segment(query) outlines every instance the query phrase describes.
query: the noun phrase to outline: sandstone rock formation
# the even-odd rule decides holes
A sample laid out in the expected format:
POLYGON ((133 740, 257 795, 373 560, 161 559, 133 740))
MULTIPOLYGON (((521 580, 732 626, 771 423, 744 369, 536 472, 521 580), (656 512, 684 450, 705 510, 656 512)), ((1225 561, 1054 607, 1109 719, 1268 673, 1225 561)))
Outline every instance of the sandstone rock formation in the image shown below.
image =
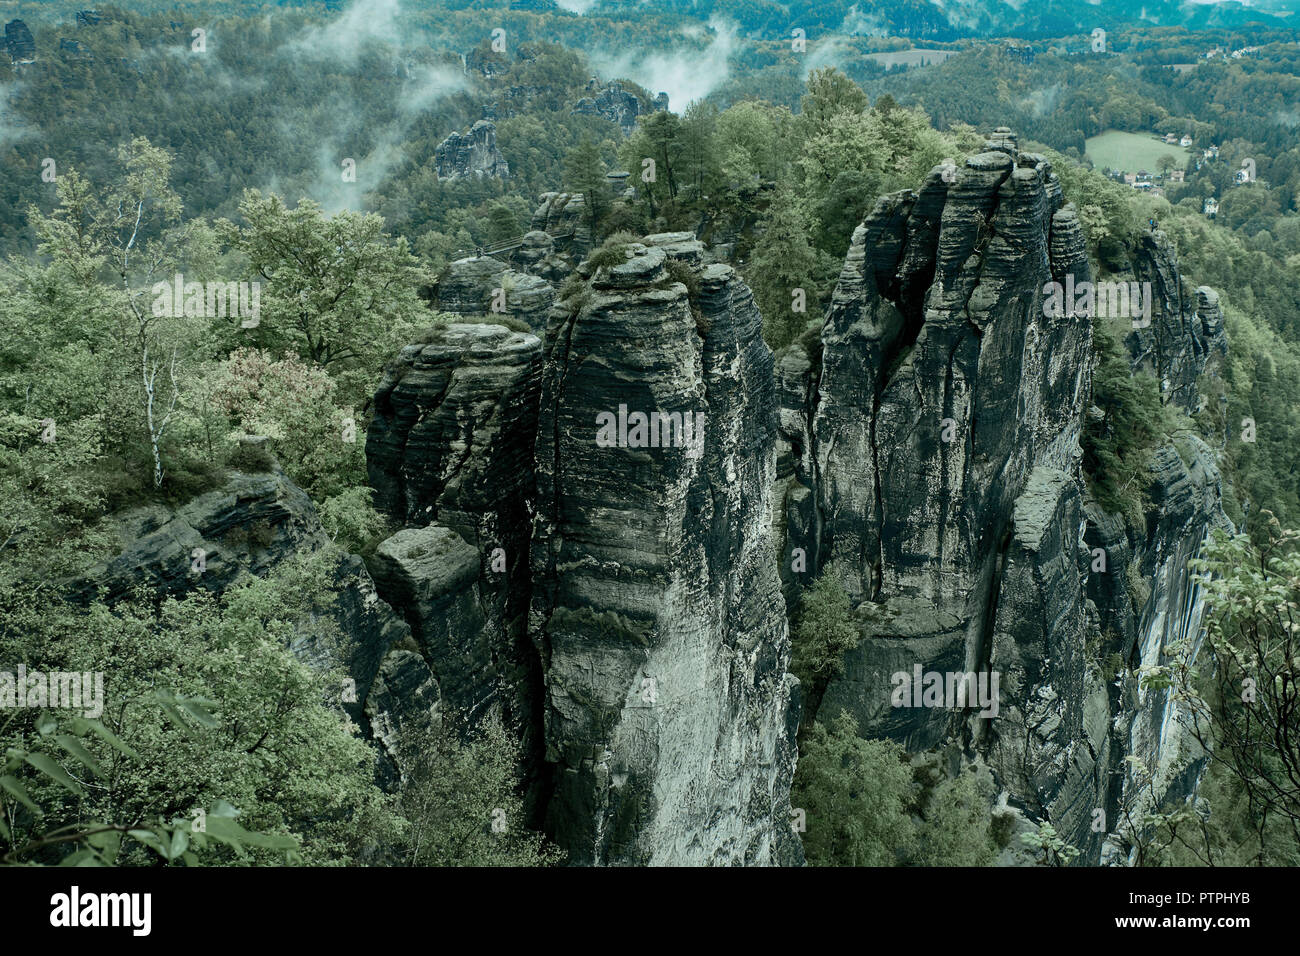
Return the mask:
MULTIPOLYGON (((99 598, 111 604, 133 597, 137 589, 178 598, 198 589, 220 593, 246 575, 261 576, 294 556, 325 549, 329 541, 307 494, 273 466, 268 472, 234 472, 221 488, 198 496, 177 508, 147 504, 107 519, 122 549, 65 586, 69 596, 84 602, 99 598)), ((319 609, 309 609, 297 622, 290 648, 303 661, 324 670, 342 667, 355 684, 339 691, 341 704, 349 714, 360 721, 370 687, 385 655, 394 644, 411 638, 409 628, 380 597, 360 557, 328 549, 322 569, 321 595, 328 598, 319 609)))
POLYGON ((1196 382, 1207 366, 1217 364, 1226 352, 1226 336, 1217 294, 1206 286, 1191 291, 1180 275, 1174 245, 1161 230, 1142 236, 1133 257, 1133 271, 1136 282, 1151 284, 1151 314, 1149 326, 1135 327, 1127 334, 1126 341, 1135 369, 1146 369, 1156 376, 1166 400, 1192 414, 1202 405, 1196 382))
POLYGON ((36 57, 36 49, 33 35, 23 20, 16 19, 5 24, 5 42, 6 50, 14 64, 33 62, 36 57))
MULTIPOLYGON (((555 298, 555 289, 545 279, 509 268, 505 263, 492 256, 476 256, 461 259, 449 264, 439 278, 435 293, 435 305, 437 309, 474 319, 493 321, 509 317, 525 323, 535 332, 541 333, 545 328, 547 314, 555 298)), ((532 250, 542 245, 535 238, 532 250)))
POLYGON ((527 537, 525 502, 532 492, 533 452, 542 344, 537 337, 495 325, 453 324, 432 329, 426 342, 409 346, 393 361, 377 391, 366 446, 369 479, 376 492, 376 506, 409 525, 422 526, 435 521, 451 526, 481 551, 511 544, 510 529, 522 522, 527 537))
POLYGON ((415 641, 436 680, 440 698, 472 724, 480 718, 496 697, 492 657, 478 588, 479 552, 448 527, 434 525, 405 529, 380 544, 369 565, 377 586, 392 604, 404 610, 415 641))
POLYGON ((326 540, 309 497, 278 470, 262 473, 234 473, 220 489, 202 494, 178 508, 149 504, 109 518, 123 550, 93 569, 72 587, 89 600, 99 590, 110 603, 122 599, 134 588, 144 584, 164 594, 179 595, 195 587, 221 592, 245 572, 259 576, 296 551, 321 546, 326 540), (202 571, 195 570, 196 551, 202 551, 202 571))
POLYGON ((599 115, 619 125, 625 134, 635 130, 638 117, 646 113, 667 108, 667 95, 663 94, 651 104, 646 104, 635 94, 614 83, 602 86, 595 78, 588 84, 588 94, 574 104, 571 111, 576 115, 599 115))
POLYGON ((544 232, 551 237, 557 254, 565 254, 570 257, 569 269, 592 250, 592 239, 584 201, 581 193, 547 192, 540 197, 541 201, 531 220, 531 229, 544 232))
POLYGON ((759 335, 760 320, 749 290, 726 265, 699 269, 697 302, 668 273, 669 252, 656 245, 633 245, 627 262, 596 271, 588 295, 556 304, 548 334, 537 445, 538 496, 532 546, 533 598, 529 627, 545 664, 547 759, 556 764, 547 824, 575 863, 763 863, 798 860, 799 852, 789 824, 788 789, 794 765, 795 681, 786 671, 788 635, 768 528, 776 425, 770 354, 759 335), (638 448, 634 439, 608 448, 597 442, 597 415, 620 412, 620 406, 649 415, 702 416, 706 436, 701 444, 657 440, 638 448))
POLYGON ((496 124, 486 120, 479 120, 464 134, 454 131, 435 149, 435 166, 439 179, 452 180, 469 176, 482 177, 509 178, 509 165, 496 146, 496 124))
MULTIPOLYGON (((1140 685, 1136 669, 1194 651, 1205 606, 1187 566, 1209 530, 1224 523, 1213 448, 1188 434, 1155 451, 1141 514, 1111 515, 1095 501, 1079 450, 1092 393, 1094 315, 1045 307, 1045 288, 1093 281, 1079 220, 1046 159, 1022 151, 1004 128, 948 182, 937 167, 918 188, 883 197, 855 233, 818 339, 770 355, 748 287, 687 232, 647 236, 611 262, 580 264, 565 299, 553 302, 538 336, 471 322, 439 327, 396 357, 376 395, 366 455, 378 505, 405 525, 370 561, 380 595, 402 611, 412 636, 384 656, 371 696, 391 703, 370 724, 388 751, 402 720, 500 711, 525 739, 531 807, 574 864, 799 863, 803 854, 788 821, 798 722, 849 711, 862 731, 987 767, 1001 787, 997 811, 1024 832, 1047 820, 1092 863, 1117 861, 1126 816, 1192 792, 1204 759, 1177 730, 1177 701, 1140 685), (790 673, 787 610, 820 572, 839 575, 854 601, 862 638, 836 678, 802 689, 790 673), (896 707, 894 675, 918 670, 999 680, 996 697, 928 707, 896 707), (1111 833, 1092 832, 1100 809, 1111 833)), ((1215 293, 1185 288, 1168 243, 1156 232, 1134 251, 1133 278, 1153 283, 1153 321, 1127 336, 1133 368, 1160 377, 1165 401, 1190 413, 1226 344, 1215 293)), ((580 196, 546 193, 517 266, 535 273, 572 252, 582 222, 580 196)), ((484 288, 512 274, 504 263, 464 259, 439 281, 442 308, 480 316, 484 288)))
POLYGON ((532 228, 522 238, 520 246, 510 256, 510 264, 520 271, 536 274, 540 274, 544 261, 554 253, 554 240, 546 232, 532 228))
MULTIPOLYGON (((1189 446, 1187 465, 1172 447, 1157 455, 1146 534, 1101 511, 1088 495, 1078 444, 1091 392, 1091 318, 1044 308, 1044 285, 1092 280, 1079 223, 1046 159, 1018 151, 1013 134, 1001 128, 948 184, 936 167, 919 190, 884 196, 856 231, 814 355, 796 344, 777 358, 776 380, 782 406, 777 529, 786 592, 795 601, 800 587, 826 568, 841 577, 859 609, 863 641, 845 656, 843 674, 808 693, 819 714, 853 713, 863 734, 892 736, 918 751, 949 741, 992 766, 1012 808, 1051 822, 1095 864, 1105 837, 1089 830, 1094 808, 1116 821, 1130 753, 1162 769, 1157 799, 1195 775, 1194 761, 1167 722, 1168 701, 1137 691, 1135 677, 1106 680, 1098 660, 1117 653, 1127 666, 1166 655, 1177 636, 1196 631, 1201 610, 1184 568, 1208 529, 1222 521, 1218 475, 1208 448, 1189 446), (956 707, 898 707, 891 696, 896 673, 912 679, 919 671, 1000 676, 996 716, 965 697, 956 707), (1134 594, 1129 581, 1152 574, 1165 586, 1148 594, 1134 594), (1105 572, 1096 571, 1096 546, 1106 552, 1105 572)), ((1170 251, 1158 234, 1140 246, 1134 271, 1157 287, 1152 326, 1129 341, 1147 342, 1134 365, 1147 361, 1167 380, 1166 400, 1194 409, 1197 377, 1222 344, 1222 323, 1210 289, 1193 298, 1183 287, 1170 251)))
MULTIPOLYGON (((789 788, 795 760, 797 681, 787 673, 788 633, 770 532, 777 410, 769 354, 750 292, 727 265, 705 265, 702 246, 688 234, 664 234, 630 247, 627 262, 590 273, 590 287, 551 309, 545 341, 495 325, 451 324, 398 355, 376 394, 366 453, 377 505, 408 526, 379 547, 370 563, 380 594, 403 611, 430 675, 406 675, 441 712, 460 711, 474 719, 498 709, 523 736, 532 805, 574 862, 799 862, 802 853, 789 823, 789 788), (595 413, 620 406, 678 417, 666 448, 597 445, 595 413), (674 448, 688 413, 694 439, 674 448), (679 281, 689 273, 694 295, 679 281)), ((473 298, 467 269, 439 292, 451 307, 473 298)), ((401 718, 391 709, 375 737, 383 744, 401 718)), ((376 693, 393 696, 383 672, 376 693)))
POLYGON ((77 40, 68 38, 59 38, 59 51, 70 58, 84 60, 93 60, 93 53, 89 47, 77 40))
POLYGON ((381 764, 381 780, 388 785, 401 784, 403 768, 401 738, 404 733, 416 734, 425 733, 442 726, 442 705, 439 686, 424 658, 417 650, 398 647, 390 651, 384 658, 365 702, 365 716, 372 737, 385 759, 381 764))
POLYGON ((432 329, 428 341, 405 348, 389 368, 377 392, 366 446, 369 480, 376 491, 375 505, 409 527, 379 547, 371 566, 383 597, 402 609, 449 705, 473 721, 496 712, 521 732, 530 776, 540 765, 541 664, 526 634, 525 621, 530 595, 529 568, 530 508, 534 490, 534 448, 543 344, 536 336, 486 324, 454 324, 432 329), (420 549, 442 555, 425 560, 420 549), (456 573, 439 567, 450 561, 456 573))
POLYGON ((390 605, 382 601, 362 559, 356 555, 329 551, 320 593, 325 600, 323 609, 312 609, 298 623, 290 648, 298 658, 323 670, 342 667, 355 686, 346 686, 340 696, 342 707, 365 731, 368 727, 366 715, 374 713, 386 718, 388 704, 371 699, 372 687, 393 647, 411 641, 409 627, 390 605))

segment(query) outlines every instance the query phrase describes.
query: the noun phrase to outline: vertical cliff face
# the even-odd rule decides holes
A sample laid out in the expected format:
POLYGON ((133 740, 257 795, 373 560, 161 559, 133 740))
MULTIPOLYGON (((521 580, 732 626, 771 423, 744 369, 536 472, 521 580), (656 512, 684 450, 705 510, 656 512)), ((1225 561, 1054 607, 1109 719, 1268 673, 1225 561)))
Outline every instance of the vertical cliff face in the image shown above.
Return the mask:
MULTIPOLYGON (((626 262, 596 271, 587 296, 557 304, 548 333, 537 446, 538 500, 532 547, 534 594, 530 622, 546 671, 546 756, 557 765, 549 825, 576 863, 765 863, 798 858, 789 822, 788 791, 794 760, 787 628, 769 533, 775 418, 771 354, 760 339, 760 320, 747 287, 725 266, 691 266, 699 290, 695 300, 667 272, 671 254, 662 246, 636 244, 626 262)), ((669 236, 667 246, 682 261, 699 260, 700 246, 669 236)))
POLYGON ((435 166, 439 179, 452 180, 472 176, 479 178, 487 177, 504 179, 509 177, 509 165, 497 147, 495 124, 488 120, 479 120, 465 133, 454 131, 435 149, 435 166))
MULTIPOLYGON (((1159 447, 1152 462, 1143 534, 1136 534, 1094 506, 1088 510, 1089 547, 1105 547, 1109 566, 1126 568, 1126 587, 1095 587, 1093 597, 1102 620, 1102 649, 1138 670, 1164 664, 1177 655, 1193 655, 1198 651, 1206 600, 1186 562, 1195 557, 1205 536, 1214 529, 1232 530, 1221 506, 1221 480, 1212 447, 1190 433, 1159 447)), ((1208 400, 1198 384, 1203 375, 1214 375, 1227 350, 1224 320, 1215 291, 1205 286, 1192 290, 1181 277, 1173 244, 1157 229, 1142 238, 1133 254, 1133 276, 1152 286, 1152 323, 1133 329, 1126 338, 1133 370, 1153 373, 1166 403, 1189 414, 1202 410, 1208 400)), ((1186 797, 1193 792, 1206 757, 1183 727, 1181 705, 1164 689, 1143 688, 1133 670, 1123 673, 1112 690, 1121 718, 1113 729, 1116 753, 1137 759, 1114 769, 1118 799, 1126 810, 1119 831, 1164 800, 1186 797)), ((1101 851, 1102 862, 1123 863, 1119 840, 1108 838, 1101 851)))
MULTIPOLYGON (((1091 496, 1079 444, 1093 397, 1093 317, 1085 307, 1046 308, 1052 290, 1093 282, 1079 222, 1048 162, 1001 130, 952 177, 937 167, 919 188, 883 197, 855 233, 816 348, 768 352, 750 291, 727 265, 706 265, 702 245, 687 233, 650 236, 577 271, 583 282, 550 308, 543 338, 482 324, 446 325, 398 355, 378 392, 366 452, 378 504, 408 526, 380 547, 370 565, 381 596, 403 612, 428 673, 404 650, 379 677, 380 696, 415 687, 423 707, 504 713, 524 736, 537 818, 577 864, 798 863, 802 855, 788 816, 802 698, 814 714, 852 713, 862 734, 895 737, 915 751, 940 746, 992 769, 1006 805, 1032 820, 1050 820, 1090 863, 1115 859, 1121 842, 1092 826, 1102 810, 1112 835, 1153 802, 1191 792, 1202 760, 1178 733, 1174 701, 1139 684, 1138 670, 1195 648, 1204 606, 1186 564, 1222 517, 1213 449, 1187 433, 1154 453, 1141 515, 1110 515, 1091 496), (863 638, 828 684, 802 689, 790 674, 786 607, 823 571, 844 580, 857 608, 863 638), (964 698, 898 702, 896 675, 921 672, 971 680, 964 698)), ((1152 371, 1169 405, 1193 413, 1203 402, 1199 381, 1226 348, 1215 293, 1184 286, 1170 244, 1156 231, 1136 244, 1129 278, 1152 285, 1151 318, 1125 336, 1134 372, 1152 371)), ((549 195, 536 225, 557 236, 574 217, 566 196, 549 195)), ((483 278, 462 269, 439 294, 475 304, 483 278)), ((390 736, 400 713, 378 723, 390 736)))
POLYGON ((972 158, 950 186, 936 168, 920 191, 885 196, 856 233, 823 332, 823 368, 813 423, 822 525, 822 559, 845 564, 856 599, 896 593, 948 604, 984 601, 971 574, 997 548, 1009 508, 1036 462, 1067 467, 1078 439, 1078 412, 1088 385, 1090 330, 1086 317, 1044 318, 1041 289, 1059 272, 1073 271, 1087 278, 1081 238, 1072 210, 1060 207, 1059 191, 1046 161, 993 149, 972 158))
POLYGON ((366 454, 377 505, 408 526, 380 546, 369 564, 381 594, 402 611, 434 681, 398 672, 380 690, 407 686, 472 720, 499 708, 524 737, 538 816, 575 863, 792 863, 802 854, 789 822, 789 788, 794 769, 798 682, 788 672, 788 630, 771 535, 777 409, 772 364, 751 293, 728 266, 703 264, 703 248, 690 234, 664 234, 628 247, 626 261, 597 271, 576 295, 552 308, 544 341, 497 326, 461 324, 440 327, 396 357, 376 395, 366 454))
MULTIPOLYGON (((1184 564, 1220 517, 1218 476, 1209 449, 1192 438, 1155 456, 1145 527, 1134 530, 1092 503, 1081 468, 1080 431, 1091 398, 1092 320, 1086 310, 1044 308, 1045 291, 1093 281, 1079 224, 1047 160, 1018 150, 1010 132, 1000 129, 954 178, 934 169, 921 188, 884 197, 856 231, 822 331, 820 356, 794 346, 777 359, 781 403, 780 546, 788 594, 830 567, 860 604, 863 641, 845 656, 843 674, 810 692, 820 713, 853 713, 863 734, 892 736, 916 750, 954 742, 993 768, 1013 807, 1053 823, 1096 863, 1105 837, 1090 830, 1095 809, 1104 810, 1114 829, 1124 791, 1124 757, 1133 753, 1161 768, 1156 798, 1186 783, 1192 754, 1170 736, 1167 701, 1139 689, 1135 676, 1107 680, 1098 661, 1118 653, 1125 669, 1160 660, 1177 635, 1195 634, 1200 614, 1184 564), (970 698, 924 706, 897 705, 894 675, 905 674, 910 688, 918 671, 1000 681, 996 714, 970 698), (1157 582, 1149 591, 1132 583, 1148 576, 1157 582)), ((1187 292, 1163 235, 1146 236, 1134 253, 1134 278, 1152 284, 1152 322, 1128 336, 1135 371, 1145 365, 1163 379, 1165 400, 1193 412, 1199 403, 1198 378, 1223 347, 1222 323, 1212 291, 1187 292)))
POLYGON ((1136 281, 1149 284, 1151 289, 1151 321, 1149 325, 1138 324, 1125 338, 1134 369, 1144 369, 1157 377, 1165 400, 1189 412, 1196 412, 1202 405, 1197 383, 1204 370, 1217 364, 1226 352, 1224 321, 1216 293, 1207 287, 1191 290, 1180 275, 1175 248, 1162 231, 1156 230, 1142 237, 1132 255, 1132 272, 1136 281))
POLYGON ((408 526, 379 547, 369 566, 382 596, 401 609, 438 684, 444 708, 457 711, 474 723, 486 714, 499 714, 522 735, 529 777, 535 782, 540 762, 540 668, 524 627, 530 592, 529 569, 530 509, 534 486, 533 456, 542 347, 538 337, 493 325, 465 323, 434 328, 427 342, 406 347, 390 366, 376 394, 366 448, 369 478, 378 508, 408 526))
MULTIPOLYGON (((856 232, 822 334, 822 362, 809 434, 811 471, 803 476, 816 510, 788 495, 789 523, 817 530, 804 547, 817 551, 818 566, 833 565, 856 600, 873 602, 885 612, 846 661, 845 674, 826 688, 820 707, 854 712, 864 733, 882 729, 921 749, 961 731, 952 709, 892 707, 890 675, 914 671, 988 672, 999 636, 999 600, 1007 573, 1024 575, 1043 533, 1022 527, 1030 512, 1052 526, 1077 514, 1081 492, 1077 467, 1080 414, 1091 378, 1091 327, 1086 315, 1047 316, 1042 306, 1045 282, 1089 278, 1079 225, 1045 160, 1017 152, 1009 136, 996 138, 949 183, 936 168, 919 191, 885 196, 856 232), (1037 468, 1041 475, 1018 528, 1015 509, 1037 468)), ((1076 560, 1080 521, 1060 539, 1070 565, 1076 560)), ((984 735, 977 723, 964 734, 984 735)))

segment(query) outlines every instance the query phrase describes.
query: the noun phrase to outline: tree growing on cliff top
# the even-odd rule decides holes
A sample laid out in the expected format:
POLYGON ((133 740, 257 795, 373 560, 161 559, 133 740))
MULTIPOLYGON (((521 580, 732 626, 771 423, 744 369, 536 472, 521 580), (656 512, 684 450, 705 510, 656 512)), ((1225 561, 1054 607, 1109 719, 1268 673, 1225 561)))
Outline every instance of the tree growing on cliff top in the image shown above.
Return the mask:
POLYGON ((593 243, 598 240, 599 229, 609 209, 609 192, 606 170, 597 144, 585 135, 580 142, 566 155, 564 180, 566 188, 582 194, 585 212, 593 243))
POLYGON ((365 401, 383 364, 411 335, 427 312, 416 291, 427 279, 403 238, 394 239, 385 234, 382 216, 345 210, 329 217, 316 202, 304 198, 291 210, 278 195, 248 189, 238 206, 244 225, 220 219, 216 231, 235 250, 247 258, 253 270, 265 283, 259 324, 241 337, 240 344, 255 344, 281 353, 293 351, 328 370, 341 383, 345 401, 365 401))
POLYGON ((648 181, 643 177, 639 187, 644 190, 650 205, 652 217, 658 214, 656 210, 675 201, 678 189, 676 172, 677 162, 683 149, 681 121, 675 114, 668 111, 657 111, 640 119, 637 129, 622 152, 631 168, 642 169, 642 158, 649 158, 655 161, 654 178, 648 181))
POLYGON ((770 347, 777 350, 788 344, 800 333, 810 317, 819 314, 818 293, 818 258, 809 241, 807 219, 791 188, 784 184, 779 186, 762 224, 762 235, 756 245, 746 274, 763 319, 763 337, 770 347))

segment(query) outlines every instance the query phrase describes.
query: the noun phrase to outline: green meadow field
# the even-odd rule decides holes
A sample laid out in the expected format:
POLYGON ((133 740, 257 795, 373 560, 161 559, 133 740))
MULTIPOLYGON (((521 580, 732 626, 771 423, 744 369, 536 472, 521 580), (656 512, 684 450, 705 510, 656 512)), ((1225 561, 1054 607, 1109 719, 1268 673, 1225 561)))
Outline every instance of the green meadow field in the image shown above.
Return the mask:
POLYGON ((1130 172, 1147 171, 1156 174, 1158 158, 1166 154, 1174 157, 1181 168, 1190 156, 1190 150, 1158 140, 1151 134, 1140 134, 1109 130, 1086 140, 1086 154, 1098 170, 1108 168, 1130 172))

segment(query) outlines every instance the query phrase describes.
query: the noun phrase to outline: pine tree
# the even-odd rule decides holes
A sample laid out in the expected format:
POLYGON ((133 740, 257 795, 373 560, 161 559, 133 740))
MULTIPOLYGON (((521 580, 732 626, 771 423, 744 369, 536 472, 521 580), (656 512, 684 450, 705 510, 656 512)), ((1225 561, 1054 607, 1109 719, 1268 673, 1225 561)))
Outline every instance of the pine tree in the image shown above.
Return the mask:
POLYGON ((520 225, 514 213, 504 203, 494 202, 490 207, 488 213, 488 233, 490 242, 497 243, 512 239, 520 234, 520 225))
POLYGON ((582 193, 593 242, 596 240, 599 226, 609 208, 608 185, 605 167, 598 147, 588 136, 584 136, 577 145, 567 154, 565 162, 565 186, 572 191, 582 193))
POLYGON ((809 317, 809 310, 817 310, 817 256, 809 241, 807 219, 792 190, 783 184, 778 190, 762 222, 762 235, 755 247, 748 274, 763 320, 763 338, 773 350, 786 346, 801 332, 809 317))

